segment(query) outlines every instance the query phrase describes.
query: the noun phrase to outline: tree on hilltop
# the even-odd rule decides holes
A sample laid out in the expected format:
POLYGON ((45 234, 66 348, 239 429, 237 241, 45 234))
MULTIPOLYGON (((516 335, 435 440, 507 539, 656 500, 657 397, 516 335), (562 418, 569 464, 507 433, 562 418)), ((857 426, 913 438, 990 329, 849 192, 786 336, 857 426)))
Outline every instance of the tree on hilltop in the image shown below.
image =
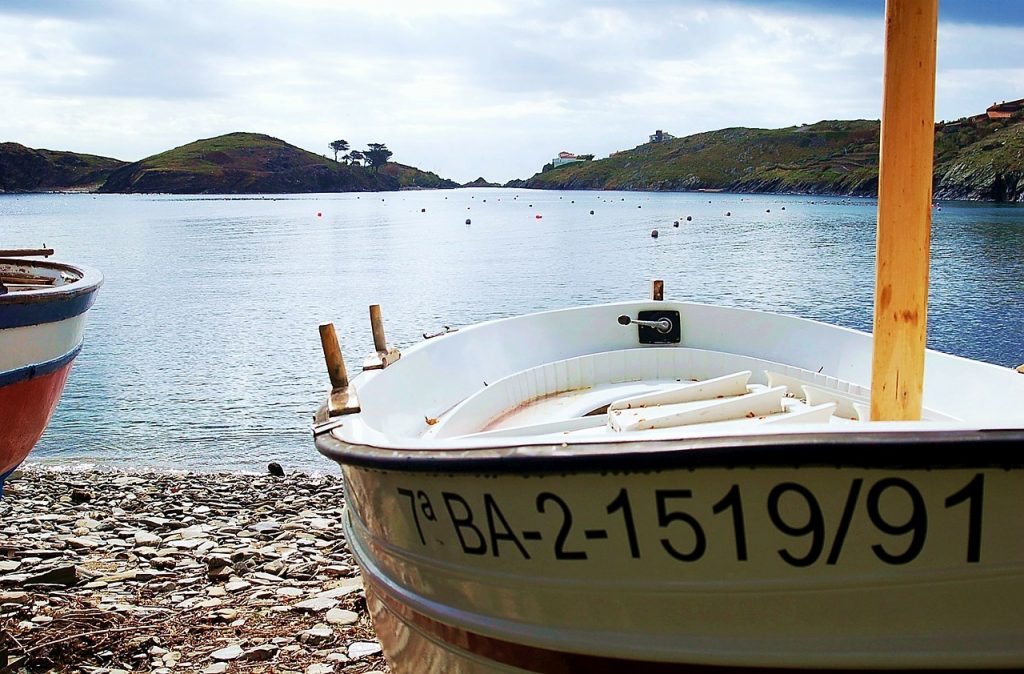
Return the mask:
POLYGON ((350 162, 354 165, 361 165, 361 163, 365 158, 364 154, 358 150, 353 150, 349 155, 350 162))
POLYGON ((348 150, 349 146, 348 142, 344 140, 335 140, 328 144, 330 148, 334 153, 334 159, 337 163, 338 157, 338 153, 343 151, 348 150))
POLYGON ((373 168, 375 173, 378 171, 379 167, 387 163, 387 162, 393 154, 383 143, 370 143, 367 150, 363 153, 370 166, 373 168))

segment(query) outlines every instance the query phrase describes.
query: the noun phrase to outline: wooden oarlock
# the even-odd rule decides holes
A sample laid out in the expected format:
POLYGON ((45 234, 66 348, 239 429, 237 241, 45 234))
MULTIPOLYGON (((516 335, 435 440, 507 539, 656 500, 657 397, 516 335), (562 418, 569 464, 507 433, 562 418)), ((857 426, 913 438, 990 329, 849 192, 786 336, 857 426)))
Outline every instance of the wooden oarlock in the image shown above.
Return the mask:
POLYGON ((329 417, 355 413, 361 411, 359 405, 354 388, 350 386, 346 368, 333 323, 326 323, 319 326, 320 337, 332 388, 326 406, 329 417))
POLYGON ((884 85, 880 154, 876 275, 871 401, 871 419, 878 421, 915 420, 921 419, 926 335, 934 137, 934 110, 938 0, 888 0, 886 6, 884 85))
POLYGON ((382 369, 400 359, 401 355, 398 349, 387 346, 381 313, 380 306, 375 304, 369 307, 370 319, 374 345, 374 352, 364 360, 363 371, 369 370, 382 369))

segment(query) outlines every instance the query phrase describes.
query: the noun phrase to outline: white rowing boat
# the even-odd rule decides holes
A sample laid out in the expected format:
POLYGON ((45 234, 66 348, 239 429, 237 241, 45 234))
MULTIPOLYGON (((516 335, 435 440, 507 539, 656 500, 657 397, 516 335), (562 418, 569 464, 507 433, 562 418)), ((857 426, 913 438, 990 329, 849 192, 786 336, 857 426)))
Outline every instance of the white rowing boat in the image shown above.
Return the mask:
POLYGON ((657 281, 651 300, 566 309, 483 323, 428 340, 400 354, 386 345, 378 307, 370 307, 376 353, 350 383, 331 325, 320 326, 333 390, 313 423, 317 449, 341 465, 346 484, 346 535, 361 569, 378 636, 395 674, 555 673, 989 669, 1024 669, 1024 454, 1024 377, 1009 369, 925 350, 936 8, 935 0, 890 0, 887 7, 886 101, 883 119, 875 325, 873 335, 788 316, 663 300, 657 281))
POLYGON ((657 668, 684 665, 875 668, 1021 665, 1024 661, 1024 518, 1020 517, 1024 480, 1020 450, 1024 434, 1024 377, 1010 369, 933 352, 927 353, 924 419, 913 423, 868 420, 871 335, 801 319, 748 310, 664 301, 644 301, 547 312, 475 325, 416 345, 388 368, 365 371, 353 381, 359 412, 332 416, 325 405, 315 430, 319 451, 342 464, 347 487, 347 535, 363 572, 380 639, 396 672, 686 671, 657 668), (674 343, 646 343, 658 329, 619 324, 619 316, 639 317, 667 315, 680 334, 674 343))

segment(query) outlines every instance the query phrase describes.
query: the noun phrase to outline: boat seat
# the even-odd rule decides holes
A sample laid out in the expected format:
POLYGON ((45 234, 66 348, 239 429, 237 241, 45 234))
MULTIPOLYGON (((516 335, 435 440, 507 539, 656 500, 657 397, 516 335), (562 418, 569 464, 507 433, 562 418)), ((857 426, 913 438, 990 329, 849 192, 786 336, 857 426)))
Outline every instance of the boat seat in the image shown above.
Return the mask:
POLYGON ((726 421, 739 409, 741 418, 771 416, 755 412, 763 408, 743 409, 747 402, 734 403, 735 411, 717 399, 720 394, 745 397, 753 393, 766 409, 790 413, 800 412, 805 422, 837 407, 833 401, 809 402, 803 384, 860 398, 868 391, 859 385, 818 373, 759 358, 702 349, 671 347, 654 347, 601 352, 548 363, 510 374, 465 398, 428 428, 423 437, 438 439, 471 435, 507 436, 573 432, 606 426, 618 432, 641 430, 642 424, 628 421, 628 407, 643 400, 661 405, 665 426, 726 421), (702 402, 685 399, 698 393, 712 395, 714 400, 702 402), (796 401, 807 402, 799 410, 796 401))

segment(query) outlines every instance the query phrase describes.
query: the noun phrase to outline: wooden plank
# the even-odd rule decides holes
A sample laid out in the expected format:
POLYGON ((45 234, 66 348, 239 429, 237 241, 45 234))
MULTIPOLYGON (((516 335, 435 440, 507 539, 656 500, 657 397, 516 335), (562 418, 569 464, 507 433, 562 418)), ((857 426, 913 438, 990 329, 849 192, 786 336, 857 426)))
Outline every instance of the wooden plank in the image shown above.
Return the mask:
POLYGON ((884 90, 881 136, 871 412, 871 420, 917 420, 921 417, 926 332, 933 159, 936 43, 938 0, 888 0, 886 6, 884 90))
POLYGON ((42 248, 40 249, 0 249, 0 257, 48 257, 54 255, 54 249, 50 248, 42 248))
POLYGON ((51 286, 56 282, 55 278, 30 274, 25 273, 5 272, 0 275, 0 281, 6 284, 41 285, 51 286))

